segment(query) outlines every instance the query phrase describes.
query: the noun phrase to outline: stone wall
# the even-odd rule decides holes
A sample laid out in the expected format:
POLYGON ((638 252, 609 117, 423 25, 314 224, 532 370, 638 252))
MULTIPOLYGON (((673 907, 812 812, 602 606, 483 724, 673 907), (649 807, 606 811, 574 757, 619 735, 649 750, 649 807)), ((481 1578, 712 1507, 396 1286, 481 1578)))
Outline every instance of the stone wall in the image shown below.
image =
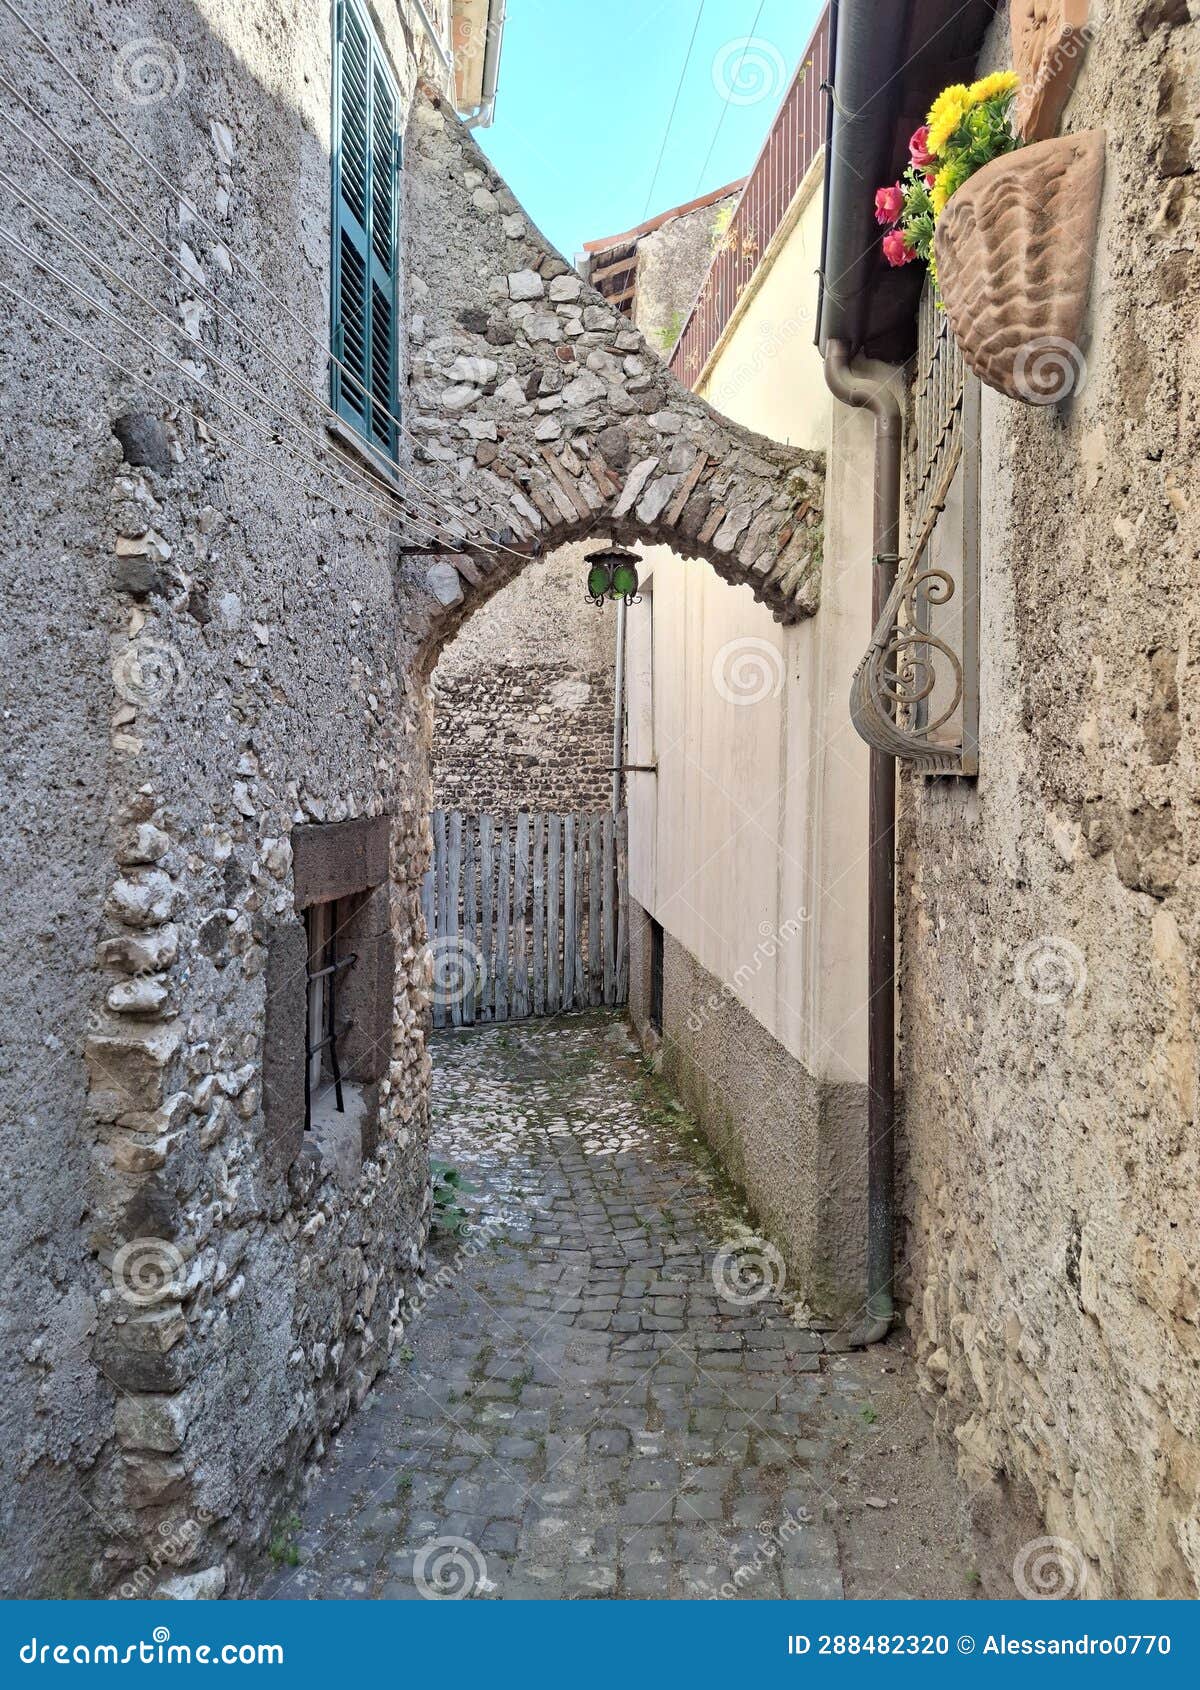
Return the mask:
POLYGON ((532 563, 444 648, 432 676, 434 719, 433 802, 441 807, 510 817, 520 810, 566 813, 600 812, 610 807, 613 721, 616 607, 595 608, 585 596, 587 542, 570 546, 532 563))
MULTIPOLYGON (((143 299, 107 279, 135 335, 100 315, 74 318, 70 294, 22 259, 4 345, 5 448, 20 475, 3 510, 5 556, 21 559, 21 591, 6 594, 4 635, 12 700, 5 738, 5 875, 11 961, 3 973, 6 1208, 0 1581, 11 1595, 231 1594, 328 1437, 364 1395, 405 1326, 427 1229, 428 969, 418 892, 429 849, 430 672, 445 638, 537 552, 589 532, 655 538, 678 525, 690 554, 751 585, 783 618, 809 615, 822 497, 820 460, 746 435, 651 371, 643 342, 568 275, 452 116, 416 79, 437 69, 407 0, 376 13, 410 124, 403 297, 408 428, 396 476, 368 481, 348 441, 333 456, 321 401, 328 384, 330 15, 326 5, 257 8, 126 3, 103 14, 75 1, 38 20, 66 65, 137 133, 138 160, 6 16, 2 46, 32 100, 113 177, 116 227, 14 142, 13 173, 42 202, 69 212, 83 251, 51 244, 53 260, 95 290, 86 255, 106 254, 143 299), (378 913, 389 910, 392 1010, 386 1049, 359 1053, 377 1099, 372 1124, 325 1140, 296 1129, 295 1057, 304 1040, 306 942, 292 833, 366 819, 379 825, 329 837, 330 884, 369 893, 371 956, 387 958, 378 913), (69 338, 73 319, 109 362, 69 338)), ((43 252, 45 232, 21 212, 15 227, 43 252)))
MULTIPOLYGON (((1050 1532, 1068 1541, 1063 1565, 1093 1596, 1194 1597, 1200 1587, 1200 1440, 1196 1094, 1200 959, 1197 667, 1200 634, 1194 465, 1200 452, 1200 304, 1197 109, 1200 102, 1200 23, 1176 0, 1112 0, 1099 15, 1063 128, 1107 131, 1107 172, 1082 373, 1064 403, 1033 408, 984 393, 980 776, 973 785, 902 778, 901 872, 904 1234, 899 1254, 925 1387, 975 1486, 1030 1501, 1050 1532)), ((1008 46, 997 28, 985 63, 1007 64, 1008 46)))
MULTIPOLYGON (((596 542, 575 544, 534 563, 446 645, 434 672, 434 797, 440 807, 510 815, 521 809, 584 813, 607 809, 611 796, 615 610, 597 611, 584 596, 585 555, 596 542)), ((640 243, 634 321, 654 349, 664 351, 661 332, 677 315, 681 324, 711 261, 718 213, 733 197, 672 219, 640 243)), ((561 277, 559 294, 575 292, 570 277, 561 277)))
POLYGON ((673 349, 709 268, 721 237, 722 217, 737 204, 737 193, 673 218, 641 239, 638 244, 634 320, 653 345, 666 357, 673 349))

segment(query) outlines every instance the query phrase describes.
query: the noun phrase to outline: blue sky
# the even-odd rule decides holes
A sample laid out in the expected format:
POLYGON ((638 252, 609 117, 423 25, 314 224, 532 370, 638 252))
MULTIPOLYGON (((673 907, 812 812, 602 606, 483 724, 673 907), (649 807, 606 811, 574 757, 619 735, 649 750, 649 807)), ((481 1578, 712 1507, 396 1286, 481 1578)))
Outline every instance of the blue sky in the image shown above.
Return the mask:
POLYGON ((585 241, 613 234, 749 172, 822 8, 821 0, 705 0, 661 166, 652 188, 658 156, 701 0, 509 0, 495 125, 477 133, 482 146, 540 228, 571 259, 585 241))

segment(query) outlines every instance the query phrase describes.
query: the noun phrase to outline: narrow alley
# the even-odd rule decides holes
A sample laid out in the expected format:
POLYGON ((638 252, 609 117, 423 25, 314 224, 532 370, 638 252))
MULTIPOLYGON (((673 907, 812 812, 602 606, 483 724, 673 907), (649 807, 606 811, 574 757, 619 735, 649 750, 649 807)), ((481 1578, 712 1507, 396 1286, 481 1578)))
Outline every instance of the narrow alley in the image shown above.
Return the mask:
POLYGON ((707 1598, 971 1597, 978 1587, 959 1490, 916 1394, 915 1377, 899 1341, 858 1354, 822 1354, 823 1339, 796 1326, 776 1291, 782 1269, 771 1247, 753 1238, 726 1183, 687 1116, 645 1066, 622 1019, 599 1014, 442 1034, 434 1040, 433 1153, 442 1197, 423 1306, 386 1378, 335 1440, 302 1513, 276 1521, 257 1596, 289 1598, 707 1598))

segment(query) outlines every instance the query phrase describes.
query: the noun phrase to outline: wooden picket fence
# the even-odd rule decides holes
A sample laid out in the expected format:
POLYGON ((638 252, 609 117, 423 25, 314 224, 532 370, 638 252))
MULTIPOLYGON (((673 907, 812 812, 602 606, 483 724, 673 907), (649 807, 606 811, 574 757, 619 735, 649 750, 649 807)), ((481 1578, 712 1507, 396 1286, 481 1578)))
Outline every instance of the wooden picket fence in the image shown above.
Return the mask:
POLYGON ((423 884, 423 909, 433 957, 433 1020, 436 1027, 505 1021, 628 1002, 628 932, 627 816, 519 813, 515 820, 436 809, 432 814, 433 856, 423 884))

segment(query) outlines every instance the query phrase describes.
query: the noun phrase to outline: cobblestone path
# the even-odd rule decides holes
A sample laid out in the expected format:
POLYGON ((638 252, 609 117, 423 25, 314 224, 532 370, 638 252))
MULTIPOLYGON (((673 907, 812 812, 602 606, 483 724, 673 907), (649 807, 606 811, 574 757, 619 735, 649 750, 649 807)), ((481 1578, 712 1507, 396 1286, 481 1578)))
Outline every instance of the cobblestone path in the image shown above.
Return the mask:
MULTIPOLYGON (((837 1598, 845 1592, 836 1519, 858 1503, 882 1378, 900 1370, 870 1356, 820 1356, 821 1339, 796 1327, 774 1293, 746 1302, 765 1288, 741 1254, 718 1253, 739 1225, 731 1195, 687 1118, 645 1071, 623 1022, 591 1017, 440 1035, 435 1043, 434 1156, 460 1170, 473 1227, 468 1243, 446 1234, 436 1246, 429 1276, 442 1273, 387 1376, 335 1442, 300 1517, 279 1523, 259 1596, 406 1599, 454 1595, 501 1598, 666 1597, 837 1598)), ((916 1588, 890 1552, 883 1517, 867 1513, 866 1594, 968 1594, 963 1589, 916 1588)), ((897 1499, 866 1497, 869 1507, 887 1511, 897 1499)))

